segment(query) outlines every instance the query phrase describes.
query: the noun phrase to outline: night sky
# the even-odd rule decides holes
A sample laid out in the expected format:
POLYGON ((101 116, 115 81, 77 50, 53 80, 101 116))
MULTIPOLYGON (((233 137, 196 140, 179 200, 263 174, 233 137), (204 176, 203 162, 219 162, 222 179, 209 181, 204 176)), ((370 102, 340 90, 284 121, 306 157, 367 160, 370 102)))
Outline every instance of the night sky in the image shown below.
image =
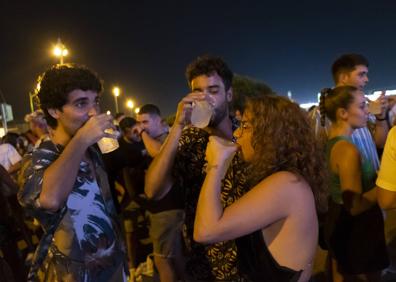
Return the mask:
POLYGON ((111 90, 114 85, 120 85, 122 92, 119 101, 120 109, 127 113, 125 103, 127 98, 132 98, 137 104, 154 103, 160 107, 164 115, 174 113, 178 101, 189 92, 184 74, 186 65, 199 54, 208 53, 219 55, 226 60, 235 73, 249 76, 265 82, 281 95, 286 95, 288 90, 292 91, 294 99, 301 103, 315 100, 316 94, 321 88, 332 85, 330 70, 331 62, 342 53, 355 52, 364 54, 370 61, 370 81, 367 90, 396 87, 396 1, 276 1, 222 1, 34 1, 2 0, 0 8, 0 89, 4 94, 7 103, 12 105, 15 118, 20 121, 29 110, 28 92, 34 88, 37 75, 58 61, 51 53, 51 49, 59 36, 70 51, 70 55, 64 61, 83 64, 95 70, 105 82, 102 109, 114 111, 114 101, 111 90))

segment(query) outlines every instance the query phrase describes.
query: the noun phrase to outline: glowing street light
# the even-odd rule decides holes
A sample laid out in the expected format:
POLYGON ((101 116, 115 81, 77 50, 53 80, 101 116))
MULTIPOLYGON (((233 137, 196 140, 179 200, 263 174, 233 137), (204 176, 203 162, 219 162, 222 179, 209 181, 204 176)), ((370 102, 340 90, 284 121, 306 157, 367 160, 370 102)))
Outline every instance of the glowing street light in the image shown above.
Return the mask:
POLYGON ((126 104, 126 105, 130 110, 131 108, 132 115, 133 113, 134 104, 133 101, 129 99, 126 104))
POLYGON ((118 107, 118 101, 117 99, 120 94, 120 88, 118 87, 113 87, 113 90, 112 90, 115 100, 116 113, 118 113, 119 112, 118 107))
POLYGON ((140 110, 140 108, 138 107, 136 108, 135 109, 135 114, 139 114, 140 110))
POLYGON ((68 50, 63 43, 62 43, 60 38, 58 38, 58 41, 53 50, 53 53, 55 56, 60 58, 60 64, 63 64, 63 57, 67 56, 69 52, 68 51, 68 50))

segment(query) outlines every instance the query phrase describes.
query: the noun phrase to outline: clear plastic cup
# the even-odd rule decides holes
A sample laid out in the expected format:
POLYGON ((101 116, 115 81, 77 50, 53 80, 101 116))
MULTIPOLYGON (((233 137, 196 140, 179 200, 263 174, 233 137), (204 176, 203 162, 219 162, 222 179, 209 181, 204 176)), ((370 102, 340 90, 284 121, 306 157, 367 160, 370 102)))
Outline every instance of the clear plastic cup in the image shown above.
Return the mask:
POLYGON ((368 106, 368 110, 371 114, 376 115, 381 114, 382 110, 381 108, 381 104, 380 101, 369 101, 368 106))
POLYGON ((204 100, 202 101, 197 101, 193 103, 193 108, 191 114, 191 124, 196 127, 200 128, 204 128, 208 126, 213 114, 213 107, 208 101, 204 100))
MULTIPOLYGON (((97 143, 102 154, 110 153, 111 152, 115 150, 119 147, 119 144, 117 138, 102 137, 97 143)), ((105 132, 111 134, 115 134, 115 136, 117 132, 116 132, 112 129, 106 129, 105 132)))

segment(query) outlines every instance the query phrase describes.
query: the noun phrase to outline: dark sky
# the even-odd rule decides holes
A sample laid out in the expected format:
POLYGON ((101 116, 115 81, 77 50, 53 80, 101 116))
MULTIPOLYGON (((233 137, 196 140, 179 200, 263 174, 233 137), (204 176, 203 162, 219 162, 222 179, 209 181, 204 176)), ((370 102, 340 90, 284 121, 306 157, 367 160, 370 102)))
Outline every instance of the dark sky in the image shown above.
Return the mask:
POLYGON ((59 36, 71 52, 65 61, 84 64, 96 71, 106 83, 102 109, 114 111, 114 101, 111 92, 112 85, 119 85, 123 91, 119 99, 120 109, 127 111, 124 106, 127 97, 133 98, 138 104, 151 103, 159 105, 164 115, 171 114, 176 108, 176 103, 189 91, 184 76, 185 66, 194 58, 204 52, 222 56, 236 73, 251 76, 267 83, 280 94, 285 95, 288 90, 292 91, 294 99, 300 102, 315 100, 316 94, 323 86, 331 86, 330 65, 335 58, 344 52, 357 52, 366 55, 370 62, 370 81, 368 89, 396 87, 396 19, 396 1, 275 1, 202 1, 56 1, 34 1, 2 0, 0 8, 0 89, 4 94, 6 101, 13 106, 14 116, 20 120, 29 110, 28 92, 34 88, 37 75, 58 61, 51 54, 51 48, 59 36))

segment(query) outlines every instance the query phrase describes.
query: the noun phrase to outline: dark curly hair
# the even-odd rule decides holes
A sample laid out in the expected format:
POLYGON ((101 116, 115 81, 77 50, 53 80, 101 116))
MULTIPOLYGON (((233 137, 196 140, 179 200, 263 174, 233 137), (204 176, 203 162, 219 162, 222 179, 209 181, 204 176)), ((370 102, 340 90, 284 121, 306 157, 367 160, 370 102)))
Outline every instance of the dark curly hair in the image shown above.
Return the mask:
POLYGON ((74 90, 79 89, 84 91, 91 90, 100 94, 103 90, 102 82, 94 72, 83 66, 72 64, 63 64, 59 65, 56 65, 52 67, 39 76, 38 81, 39 87, 37 91, 40 107, 43 111, 48 124, 52 128, 56 128, 58 122, 49 114, 48 109, 57 109, 62 110, 62 108, 67 102, 68 94, 74 90))
POLYGON ((191 81, 195 78, 201 75, 205 75, 209 76, 216 73, 221 77, 225 87, 226 92, 231 87, 233 79, 233 73, 224 61, 220 57, 208 55, 204 55, 197 58, 187 66, 186 73, 186 77, 189 84, 191 87, 191 81))
POLYGON ((322 89, 320 97, 319 107, 321 119, 321 125, 324 126, 325 124, 325 117, 329 118, 331 122, 336 122, 336 115, 337 109, 342 108, 347 109, 354 99, 353 93, 359 90, 353 86, 340 86, 333 89, 327 88, 322 89))
POLYGON ((280 96, 269 95, 249 98, 245 111, 251 114, 252 134, 252 144, 255 153, 252 161, 249 165, 249 173, 248 178, 251 185, 255 185, 264 178, 278 171, 289 171, 303 178, 310 186, 314 195, 316 207, 319 212, 324 212, 327 208, 327 188, 326 183, 327 171, 323 151, 320 145, 317 141, 313 130, 306 114, 297 104, 284 97, 280 96))

